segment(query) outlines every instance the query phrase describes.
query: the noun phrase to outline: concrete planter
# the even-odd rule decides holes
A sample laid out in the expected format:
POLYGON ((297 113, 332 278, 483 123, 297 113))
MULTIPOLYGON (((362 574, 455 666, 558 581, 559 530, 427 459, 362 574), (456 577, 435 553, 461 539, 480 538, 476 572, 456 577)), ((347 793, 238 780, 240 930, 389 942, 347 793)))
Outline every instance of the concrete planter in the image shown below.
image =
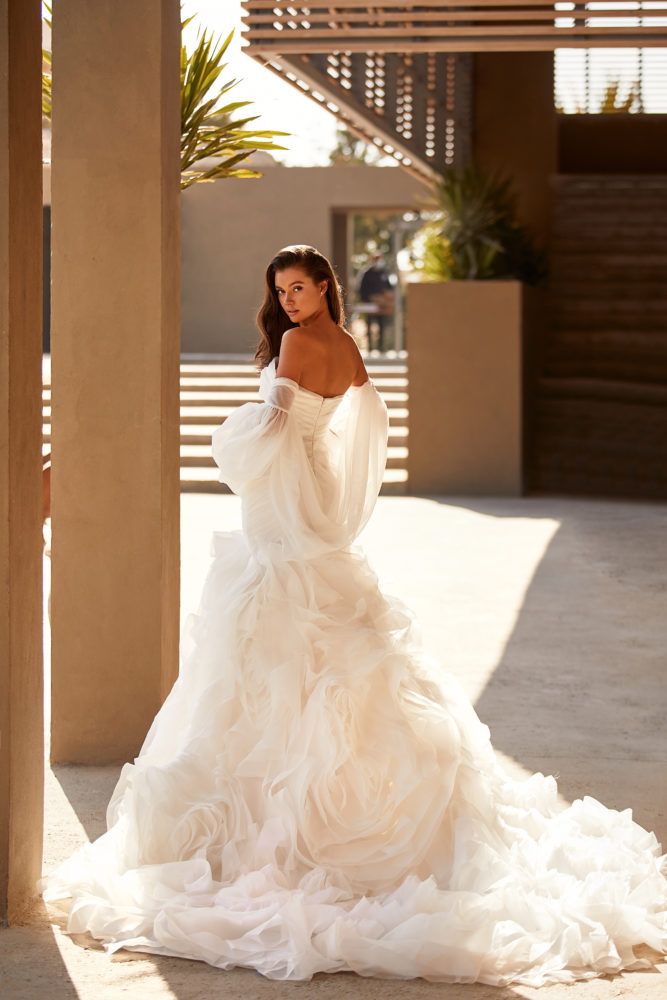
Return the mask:
POLYGON ((407 286, 406 309, 406 346, 408 351, 409 411, 408 485, 410 492, 427 493, 520 496, 525 492, 525 460, 529 442, 531 400, 543 312, 543 291, 514 280, 460 281, 411 283, 407 286))

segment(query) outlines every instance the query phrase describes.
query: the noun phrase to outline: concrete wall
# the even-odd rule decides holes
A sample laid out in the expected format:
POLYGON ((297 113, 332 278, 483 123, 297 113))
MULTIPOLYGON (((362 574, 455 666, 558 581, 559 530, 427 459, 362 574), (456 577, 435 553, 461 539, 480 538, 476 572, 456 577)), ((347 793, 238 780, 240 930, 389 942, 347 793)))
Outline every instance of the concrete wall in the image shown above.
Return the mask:
POLYGON ((409 368, 409 426, 408 481, 412 493, 519 496, 523 493, 527 403, 534 360, 534 339, 539 318, 540 291, 513 280, 408 283, 406 310, 410 339, 409 368))
POLYGON ((549 232, 551 208, 549 176, 558 171, 558 115, 554 108, 553 93, 553 52, 492 52, 475 54, 474 87, 474 153, 481 166, 487 169, 500 169, 514 179, 519 220, 539 239, 546 240, 549 232))
POLYGON ((610 114, 559 115, 558 127, 559 141, 559 172, 564 173, 667 173, 667 115, 614 113, 610 114))
POLYGON ((188 352, 253 352, 257 338, 254 318, 263 298, 264 274, 271 257, 286 244, 307 243, 315 246, 328 256, 333 255, 333 211, 353 210, 407 209, 419 207, 417 200, 428 196, 428 187, 400 168, 353 166, 290 168, 275 166, 266 167, 263 178, 242 180, 232 179, 194 186, 182 193, 182 350, 188 352))

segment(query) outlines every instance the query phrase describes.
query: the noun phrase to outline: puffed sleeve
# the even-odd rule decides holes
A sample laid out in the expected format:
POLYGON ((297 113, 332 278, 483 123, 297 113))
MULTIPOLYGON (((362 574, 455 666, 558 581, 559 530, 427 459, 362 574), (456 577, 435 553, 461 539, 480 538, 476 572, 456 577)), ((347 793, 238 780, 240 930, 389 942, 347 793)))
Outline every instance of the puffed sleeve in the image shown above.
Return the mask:
POLYGON ((327 511, 328 516, 341 530, 348 540, 356 537, 365 525, 373 510, 382 485, 387 456, 388 424, 387 406, 371 379, 362 385, 350 387, 343 402, 336 412, 330 426, 330 460, 335 486, 327 511))
POLYGON ((287 431, 288 415, 298 388, 297 382, 279 375, 273 379, 265 399, 262 403, 250 402, 244 403, 231 413, 212 435, 212 455, 219 469, 218 480, 228 485, 235 494, 242 495, 245 485, 261 477, 267 473, 287 431))

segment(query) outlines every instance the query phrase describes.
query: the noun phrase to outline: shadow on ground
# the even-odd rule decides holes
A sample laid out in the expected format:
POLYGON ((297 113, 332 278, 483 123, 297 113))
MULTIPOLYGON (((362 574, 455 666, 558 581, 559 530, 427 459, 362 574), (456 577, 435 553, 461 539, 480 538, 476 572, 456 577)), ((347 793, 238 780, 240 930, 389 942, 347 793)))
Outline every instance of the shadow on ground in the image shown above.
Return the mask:
MULTIPOLYGON (((560 523, 530 580, 518 617, 497 664, 474 705, 479 716, 490 726, 493 746, 521 764, 526 771, 558 772, 559 791, 568 802, 587 793, 616 809, 632 808, 634 820, 654 831, 667 850, 667 787, 664 781, 667 758, 665 720, 667 713, 667 585, 664 570, 667 547, 667 505, 576 500, 558 502, 560 523)), ((527 517, 526 501, 483 503, 466 503, 467 509, 493 517, 527 517)))

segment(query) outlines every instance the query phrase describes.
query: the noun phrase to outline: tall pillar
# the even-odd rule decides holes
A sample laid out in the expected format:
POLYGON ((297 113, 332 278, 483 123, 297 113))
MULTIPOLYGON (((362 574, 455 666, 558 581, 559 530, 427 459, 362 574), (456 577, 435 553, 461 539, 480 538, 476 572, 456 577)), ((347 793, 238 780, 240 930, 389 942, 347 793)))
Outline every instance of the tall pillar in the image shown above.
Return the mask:
POLYGON ((52 489, 52 760, 62 762, 121 762, 136 756, 151 721, 178 673, 179 593, 180 115, 180 13, 178 0, 56 0, 53 23, 52 224, 52 382, 53 386, 52 489))
POLYGON ((474 59, 474 154, 479 165, 488 170, 500 169, 512 178, 517 195, 518 217, 541 242, 547 240, 550 226, 551 196, 549 177, 558 171, 558 116, 554 106, 554 52, 476 52, 474 59))
POLYGON ((41 443, 42 439, 42 361, 41 16, 39 0, 0 0, 0 924, 23 922, 36 895, 35 881, 41 874, 43 811, 42 553, 41 443))

